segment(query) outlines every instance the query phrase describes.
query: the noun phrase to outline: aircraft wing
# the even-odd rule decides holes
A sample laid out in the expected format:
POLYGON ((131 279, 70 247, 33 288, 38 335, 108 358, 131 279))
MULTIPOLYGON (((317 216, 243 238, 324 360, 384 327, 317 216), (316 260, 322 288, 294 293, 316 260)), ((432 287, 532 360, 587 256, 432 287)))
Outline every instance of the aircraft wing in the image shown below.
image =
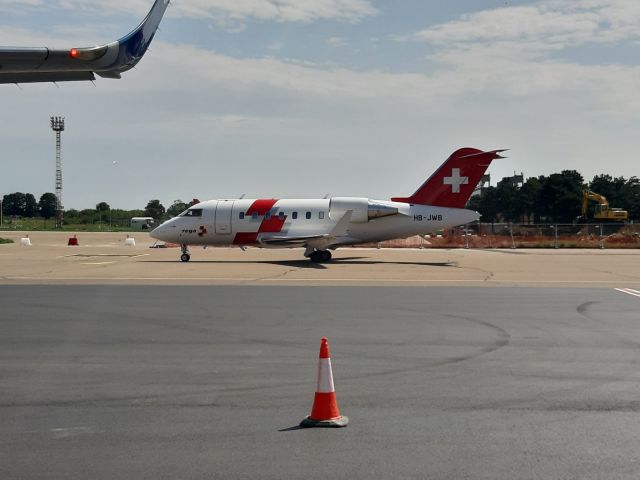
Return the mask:
POLYGON ((315 250, 324 250, 338 244, 343 243, 341 239, 348 236, 348 226, 351 220, 353 210, 347 210, 331 231, 327 234, 323 234, 303 236, 277 236, 261 238, 259 242, 266 245, 297 246, 305 246, 309 252, 315 250))
POLYGON ((151 42, 171 0, 156 0, 149 13, 138 27, 127 35, 116 41, 102 46, 85 48, 72 48, 63 50, 46 48, 0 47, 0 83, 23 83, 77 81, 95 80, 95 74, 105 78, 120 78, 122 73, 134 67, 142 58, 151 42))

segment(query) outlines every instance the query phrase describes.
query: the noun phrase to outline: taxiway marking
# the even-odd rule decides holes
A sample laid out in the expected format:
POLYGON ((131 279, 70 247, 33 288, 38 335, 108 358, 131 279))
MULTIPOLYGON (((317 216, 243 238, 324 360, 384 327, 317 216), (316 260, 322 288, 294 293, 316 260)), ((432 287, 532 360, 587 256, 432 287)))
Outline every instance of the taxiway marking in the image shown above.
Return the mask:
POLYGON ((615 290, 626 294, 638 297, 640 297, 640 291, 629 288, 615 288, 615 290))

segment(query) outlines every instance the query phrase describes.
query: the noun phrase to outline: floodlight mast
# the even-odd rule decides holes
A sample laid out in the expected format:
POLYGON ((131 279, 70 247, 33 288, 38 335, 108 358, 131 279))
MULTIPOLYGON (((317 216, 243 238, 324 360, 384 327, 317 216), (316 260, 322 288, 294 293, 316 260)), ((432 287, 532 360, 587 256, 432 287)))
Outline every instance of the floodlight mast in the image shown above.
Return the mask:
POLYGON ((65 129, 65 118, 59 116, 55 117, 53 115, 50 119, 51 128, 56 134, 56 177, 55 181, 56 203, 56 213, 55 228, 62 228, 63 222, 63 217, 64 209, 62 201, 62 172, 61 149, 61 134, 65 129))

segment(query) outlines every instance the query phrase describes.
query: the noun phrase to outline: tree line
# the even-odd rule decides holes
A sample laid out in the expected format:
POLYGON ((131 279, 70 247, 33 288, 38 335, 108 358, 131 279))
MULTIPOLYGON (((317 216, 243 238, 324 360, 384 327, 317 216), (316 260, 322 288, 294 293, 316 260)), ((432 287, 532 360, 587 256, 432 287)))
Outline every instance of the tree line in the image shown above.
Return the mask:
MULTIPOLYGON (((99 202, 94 209, 69 209, 64 212, 64 224, 82 224, 109 223, 126 226, 132 217, 152 217, 158 222, 176 216, 197 202, 196 200, 186 203, 181 200, 176 200, 167 210, 158 199, 154 199, 149 201, 144 209, 125 210, 121 209, 112 209, 107 202, 99 202)), ((57 208, 57 196, 53 193, 46 193, 41 196, 39 201, 36 201, 35 196, 30 193, 16 192, 2 196, 2 210, 4 218, 42 218, 46 220, 55 217, 57 208)))
POLYGON ((15 192, 15 193, 3 195, 2 206, 3 215, 30 218, 38 217, 47 219, 51 218, 55 215, 57 207, 57 199, 54 193, 44 193, 37 202, 35 196, 30 193, 15 192))
POLYGON ((621 208, 629 212, 629 220, 640 221, 640 179, 634 176, 628 179, 603 174, 595 176, 589 183, 585 182, 581 174, 574 170, 565 170, 560 173, 555 173, 548 176, 531 177, 521 185, 517 185, 508 177, 503 179, 494 187, 483 188, 481 194, 471 197, 467 207, 481 213, 483 222, 542 223, 548 222, 573 223, 581 213, 583 189, 588 189, 606 197, 611 208, 621 208))
MULTIPOLYGON (((629 211, 629 220, 640 221, 640 179, 634 176, 628 179, 603 174, 596 176, 587 184, 581 174, 574 170, 565 170, 548 176, 532 177, 522 184, 514 184, 513 179, 509 177, 503 179, 494 187, 483 188, 480 195, 472 196, 467 206, 481 213, 483 222, 541 223, 548 222, 571 223, 581 214, 582 191, 586 188, 606 197, 611 207, 618 207, 629 211)), ((148 202, 144 209, 125 210, 112 208, 105 202, 98 203, 95 209, 69 210, 64 212, 65 224, 91 224, 99 222, 109 222, 126 226, 132 217, 141 216, 151 217, 159 222, 175 216, 195 204, 197 200, 186 202, 177 199, 167 209, 157 198, 148 202)), ((3 196, 2 208, 4 216, 30 218, 38 217, 48 219, 55 216, 57 201, 54 193, 44 193, 37 202, 33 194, 17 192, 3 196)))

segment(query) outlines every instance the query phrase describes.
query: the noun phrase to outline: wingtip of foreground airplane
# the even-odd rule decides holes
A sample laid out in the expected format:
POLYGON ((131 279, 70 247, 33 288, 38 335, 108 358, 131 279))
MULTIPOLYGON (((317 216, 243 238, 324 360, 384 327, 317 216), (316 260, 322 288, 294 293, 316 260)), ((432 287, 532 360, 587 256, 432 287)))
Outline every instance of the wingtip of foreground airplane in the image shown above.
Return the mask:
POLYGON ((129 33, 116 41, 96 47, 61 49, 0 47, 0 83, 9 84, 70 81, 95 80, 94 73, 105 78, 120 79, 120 74, 133 68, 142 59, 148 48, 170 3, 170 0, 156 0, 149 12, 142 22, 129 33))

